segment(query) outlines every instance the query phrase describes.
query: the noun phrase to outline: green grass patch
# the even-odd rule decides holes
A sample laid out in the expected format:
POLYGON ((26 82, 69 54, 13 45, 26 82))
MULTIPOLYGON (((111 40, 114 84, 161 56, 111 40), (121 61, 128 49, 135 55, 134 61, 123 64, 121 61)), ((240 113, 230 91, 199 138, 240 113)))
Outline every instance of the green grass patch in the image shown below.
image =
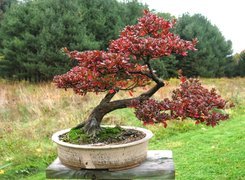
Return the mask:
POLYGON ((245 163, 244 159, 245 155, 244 148, 245 150, 245 133, 244 129, 245 121, 244 107, 238 107, 232 111, 232 117, 227 121, 214 128, 201 125, 188 131, 179 133, 171 133, 171 128, 164 133, 158 131, 165 131, 157 128, 153 131, 155 135, 150 144, 150 149, 169 149, 173 151, 174 160, 176 171, 176 179, 187 179, 185 180, 194 179, 218 179, 216 180, 225 179, 245 179, 245 163))

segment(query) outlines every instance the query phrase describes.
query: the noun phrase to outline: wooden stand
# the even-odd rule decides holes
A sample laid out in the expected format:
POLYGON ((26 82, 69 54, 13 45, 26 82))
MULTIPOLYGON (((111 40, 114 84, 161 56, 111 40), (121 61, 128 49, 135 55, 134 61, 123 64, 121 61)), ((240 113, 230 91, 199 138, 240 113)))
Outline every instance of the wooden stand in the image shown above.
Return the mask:
POLYGON ((90 170, 88 169, 74 170, 62 165, 58 157, 53 163, 52 162, 46 170, 46 178, 51 179, 109 179, 165 179, 175 179, 175 172, 174 165, 172 157, 172 151, 168 150, 149 150, 148 152, 146 161, 139 166, 129 169, 120 171, 116 171, 112 172, 107 170, 90 170))

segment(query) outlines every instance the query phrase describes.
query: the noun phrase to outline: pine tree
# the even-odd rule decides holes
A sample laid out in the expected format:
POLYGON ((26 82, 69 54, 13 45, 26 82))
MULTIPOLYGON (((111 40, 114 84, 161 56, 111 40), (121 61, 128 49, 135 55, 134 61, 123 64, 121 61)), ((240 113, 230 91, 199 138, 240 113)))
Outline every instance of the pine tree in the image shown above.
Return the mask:
POLYGON ((239 76, 244 77, 245 75, 245 50, 243 50, 239 55, 238 68, 238 72, 239 76))
POLYGON ((87 11, 79 4, 79 0, 70 1, 62 0, 54 0, 52 1, 46 0, 40 1, 31 1, 20 3, 11 8, 7 13, 1 24, 2 24, 0 32, 3 47, 2 52, 4 55, 5 59, 1 61, 0 68, 5 77, 8 77, 14 79, 23 79, 31 81, 41 81, 51 79, 55 74, 65 72, 70 67, 60 50, 62 47, 66 46, 72 48, 76 48, 80 50, 96 48, 98 47, 98 43, 94 39, 93 35, 88 33, 83 24, 84 19, 83 14, 87 11))
MULTIPOLYGON (((66 72, 70 67, 60 48, 66 47, 72 49, 76 49, 81 51, 95 49, 106 49, 110 39, 115 39, 118 35, 118 31, 128 22, 124 20, 124 16, 128 17, 129 13, 126 8, 127 3, 120 3, 115 0, 107 0, 103 1, 99 0, 90 1, 84 0, 74 0, 70 1, 64 0, 40 0, 30 1, 22 1, 10 8, 5 17, 1 23, 0 35, 1 45, 1 52, 4 56, 4 59, 0 61, 0 75, 7 78, 13 79, 33 81, 42 81, 52 79, 55 74, 60 74, 66 72)), ((130 18, 136 21, 144 6, 136 1, 130 2, 132 7, 137 7, 137 11, 134 12, 130 18)), ((70 61, 70 64, 75 63, 70 61)))
POLYGON ((215 77, 220 77, 225 75, 225 67, 228 62, 229 61, 227 57, 232 54, 231 45, 231 41, 226 41, 222 34, 219 30, 217 26, 212 25, 209 20, 200 14, 196 14, 192 16, 188 14, 184 14, 183 16, 179 18, 176 27, 175 32, 179 34, 181 38, 189 39, 189 40, 195 37, 199 40, 197 47, 198 51, 194 53, 192 52, 186 57, 176 57, 180 62, 177 69, 182 69, 185 75, 190 76, 215 77))

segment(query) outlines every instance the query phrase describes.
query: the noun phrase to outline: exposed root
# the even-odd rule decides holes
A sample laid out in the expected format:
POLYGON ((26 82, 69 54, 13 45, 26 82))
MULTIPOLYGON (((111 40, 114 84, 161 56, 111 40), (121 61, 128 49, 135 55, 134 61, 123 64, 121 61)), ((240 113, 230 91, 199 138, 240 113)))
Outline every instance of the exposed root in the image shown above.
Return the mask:
POLYGON ((89 120, 82 123, 81 123, 72 129, 80 129, 84 130, 85 133, 92 137, 96 137, 96 136, 101 130, 100 123, 97 123, 99 122, 95 119, 97 118, 93 118, 89 119, 89 120))
POLYGON ((95 128, 97 129, 89 127, 88 129, 83 128, 86 134, 87 134, 91 137, 96 137, 97 135, 101 130, 101 128, 95 128))

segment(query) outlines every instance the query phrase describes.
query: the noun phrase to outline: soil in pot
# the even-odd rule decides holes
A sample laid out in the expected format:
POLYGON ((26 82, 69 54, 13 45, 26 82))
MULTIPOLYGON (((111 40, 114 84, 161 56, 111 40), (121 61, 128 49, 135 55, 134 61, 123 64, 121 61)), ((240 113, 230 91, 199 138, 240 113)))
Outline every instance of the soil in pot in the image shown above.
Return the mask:
POLYGON ((92 137, 87 135, 82 129, 71 129, 69 132, 59 136, 60 140, 69 143, 82 145, 89 144, 103 145, 107 144, 124 144, 136 141, 142 139, 146 136, 143 132, 133 129, 125 129, 119 126, 114 126, 116 127, 101 127, 101 130, 96 137, 92 137))

